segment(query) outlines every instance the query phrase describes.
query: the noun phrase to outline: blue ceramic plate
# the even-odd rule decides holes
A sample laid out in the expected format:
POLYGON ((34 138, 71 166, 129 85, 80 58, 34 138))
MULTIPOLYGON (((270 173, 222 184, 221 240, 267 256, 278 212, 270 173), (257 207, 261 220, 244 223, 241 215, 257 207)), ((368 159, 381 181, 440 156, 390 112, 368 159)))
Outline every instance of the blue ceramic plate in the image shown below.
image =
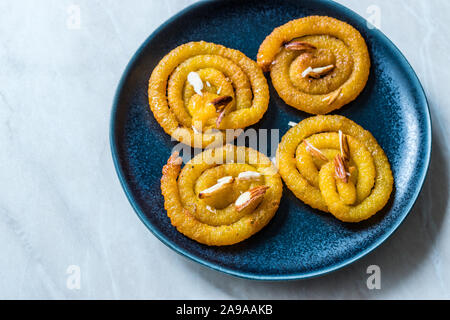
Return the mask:
MULTIPOLYGON (((395 231, 410 211, 420 192, 429 164, 431 148, 431 128, 429 111, 423 89, 410 65, 396 47, 378 30, 368 28, 365 19, 346 8, 331 1, 307 0, 299 1, 251 0, 245 1, 207 1, 198 3, 184 10, 165 23, 148 38, 131 60, 118 87, 113 107, 110 134, 113 159, 122 185, 133 207, 144 224, 164 243, 174 250, 206 266, 240 277, 264 280, 283 280, 313 277, 338 269, 364 256, 379 245, 395 231), (242 243, 226 247, 207 247, 191 240, 176 231, 166 215, 160 190, 161 169, 167 160, 175 143, 161 128, 150 111, 147 98, 147 85, 150 74, 160 59, 172 49, 186 42, 204 40, 240 50, 254 60, 260 44, 272 30, 290 20, 309 15, 327 15, 348 22, 361 32, 368 45, 372 61, 371 75, 366 87, 357 100, 336 112, 351 119, 372 133, 386 152, 394 172, 395 188, 387 207, 370 220, 357 224, 342 223, 328 214, 322 214, 305 205, 285 187, 279 210, 271 222, 260 232, 242 243)), ((289 129, 288 121, 302 121, 308 115, 285 105, 268 81, 272 89, 269 110, 256 128, 279 128, 281 136, 289 129)))

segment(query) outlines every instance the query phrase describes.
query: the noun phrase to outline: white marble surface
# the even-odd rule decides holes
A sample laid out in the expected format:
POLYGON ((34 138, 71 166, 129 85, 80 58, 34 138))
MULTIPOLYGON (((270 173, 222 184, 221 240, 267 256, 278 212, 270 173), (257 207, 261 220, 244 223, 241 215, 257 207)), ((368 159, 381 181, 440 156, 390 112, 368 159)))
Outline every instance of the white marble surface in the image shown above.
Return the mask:
POLYGON ((450 2, 446 0, 344 0, 340 2, 368 18, 374 5, 381 10, 381 29, 404 53, 416 71, 425 88, 432 111, 434 145, 431 168, 419 200, 412 213, 398 231, 382 246, 365 258, 345 269, 317 279, 284 283, 267 283, 242 280, 207 269, 171 251, 151 234, 135 215, 120 186, 112 163, 108 138, 108 129, 111 104, 118 81, 130 57, 149 34, 165 20, 194 0, 134 0, 125 2, 116 0, 41 0, 5 0, 0 2, 0 228, 0 298, 64 299, 97 298, 200 299, 204 298, 237 299, 257 298, 270 299, 300 298, 313 299, 344 299, 450 298, 450 258, 449 187, 450 63, 450 2), (381 290, 368 290, 366 268, 372 264, 380 265, 382 274, 381 290), (71 265, 79 265, 81 273, 81 288, 72 290, 67 287, 67 268, 71 265), (81 16, 79 30, 71 17, 78 8, 81 16))

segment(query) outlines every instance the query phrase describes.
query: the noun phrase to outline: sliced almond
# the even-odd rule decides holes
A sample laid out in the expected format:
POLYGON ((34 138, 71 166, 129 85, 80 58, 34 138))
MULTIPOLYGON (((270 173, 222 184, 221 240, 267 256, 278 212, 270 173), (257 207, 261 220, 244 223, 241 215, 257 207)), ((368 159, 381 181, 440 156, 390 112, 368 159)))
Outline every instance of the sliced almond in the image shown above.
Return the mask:
POLYGON ((210 197, 217 194, 226 188, 234 182, 234 178, 230 176, 229 177, 225 177, 218 180, 216 184, 204 190, 199 193, 199 198, 202 199, 209 197, 210 197))
POLYGON ((327 96, 328 104, 329 105, 330 105, 334 103, 338 98, 341 94, 342 90, 342 88, 340 88, 332 94, 328 97, 327 96))
POLYGON ((222 96, 213 100, 212 103, 216 108, 217 112, 221 112, 220 113, 216 121, 216 127, 218 128, 223 119, 228 112, 229 110, 230 102, 234 99, 230 96, 222 96))
POLYGON ((337 154, 335 158, 334 157, 335 173, 336 178, 341 179, 343 182, 348 183, 348 175, 349 173, 347 169, 343 159, 340 154, 337 154))
POLYGON ((310 44, 306 42, 296 41, 292 41, 284 45, 286 49, 294 51, 298 51, 309 52, 316 50, 317 48, 311 44, 310 44))
POLYGON ((328 161, 328 158, 318 149, 312 145, 312 144, 305 140, 304 143, 306 147, 304 148, 309 152, 310 152, 312 156, 316 157, 324 161, 328 161))
POLYGON ((198 73, 194 72, 190 72, 188 75, 187 79, 189 83, 193 86, 194 90, 197 94, 201 96, 204 94, 202 93, 203 87, 203 82, 201 78, 198 73))
POLYGON ((343 134, 341 130, 339 130, 339 137, 340 149, 341 155, 344 161, 350 161, 349 148, 347 135, 343 134))
POLYGON ((313 78, 318 79, 325 75, 326 75, 332 71, 335 67, 334 65, 329 65, 327 66, 315 68, 309 67, 302 72, 302 77, 305 78, 309 76, 309 77, 313 78))
POLYGON ((304 78, 308 76, 311 71, 312 73, 313 68, 311 67, 309 67, 302 72, 302 77, 304 78))
POLYGON ((260 204, 268 188, 270 187, 266 186, 258 186, 245 192, 239 196, 240 197, 236 200, 234 205, 236 210, 239 212, 250 206, 254 207, 255 208, 260 204))
POLYGON ((216 98, 210 102, 215 106, 215 107, 218 112, 220 111, 228 105, 233 99, 231 96, 223 96, 216 98))
POLYGON ((220 113, 216 121, 216 127, 218 128, 220 125, 222 121, 226 114, 226 108, 224 108, 220 113))
POLYGON ((259 172, 253 171, 247 171, 239 173, 238 178, 240 180, 248 180, 257 179, 262 176, 261 175, 259 172))
POLYGON ((230 108, 226 107, 221 110, 219 115, 216 121, 216 126, 218 129, 222 121, 225 116, 229 111, 229 109, 230 108))
POLYGON ((235 179, 231 176, 225 176, 227 177, 223 177, 217 180, 217 183, 220 183, 218 184, 223 183, 228 184, 233 182, 234 180, 235 179))

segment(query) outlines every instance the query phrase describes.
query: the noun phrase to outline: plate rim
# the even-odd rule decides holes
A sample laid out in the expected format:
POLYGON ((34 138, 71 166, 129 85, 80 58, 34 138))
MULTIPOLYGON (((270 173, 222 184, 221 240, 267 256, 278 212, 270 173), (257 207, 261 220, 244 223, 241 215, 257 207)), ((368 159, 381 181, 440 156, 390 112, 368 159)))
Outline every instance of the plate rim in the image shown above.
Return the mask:
MULTIPOLYGON (((221 266, 215 263, 197 256, 173 243, 162 233, 157 230, 146 218, 144 213, 134 199, 133 195, 127 182, 120 161, 120 156, 118 152, 115 137, 116 132, 118 103, 121 91, 136 61, 148 44, 159 32, 182 16, 201 7, 217 2, 223 2, 227 0, 202 0, 188 6, 169 18, 151 33, 132 56, 121 76, 114 95, 109 124, 109 135, 110 149, 116 173, 127 198, 132 207, 139 218, 155 237, 168 247, 183 256, 208 268, 243 279, 266 281, 288 281, 314 278, 325 275, 343 268, 364 257, 381 245, 398 230, 399 226, 403 223, 414 207, 423 188, 428 173, 431 160, 432 144, 432 124, 430 108, 425 91, 415 71, 407 59, 394 43, 377 27, 371 31, 379 34, 377 38, 381 38, 406 65, 408 77, 414 82, 421 101, 420 105, 425 105, 426 116, 424 120, 426 128, 426 141, 427 145, 425 158, 425 165, 415 174, 420 175, 418 187, 414 193, 404 212, 391 227, 369 247, 352 257, 334 265, 311 272, 300 272, 287 275, 264 275, 248 272, 244 272, 221 266)), ((337 7, 347 15, 353 18, 367 20, 347 7, 331 0, 314 0, 325 5, 337 7)))

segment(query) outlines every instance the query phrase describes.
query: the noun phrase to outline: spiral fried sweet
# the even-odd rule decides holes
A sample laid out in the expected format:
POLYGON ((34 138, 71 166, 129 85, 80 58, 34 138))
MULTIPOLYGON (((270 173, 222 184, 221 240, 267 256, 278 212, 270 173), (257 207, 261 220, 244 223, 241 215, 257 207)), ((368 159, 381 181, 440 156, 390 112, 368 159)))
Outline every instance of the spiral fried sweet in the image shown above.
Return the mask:
POLYGON ((165 202, 165 208, 172 224, 184 235, 198 242, 208 245, 218 246, 235 244, 248 238, 263 228, 273 217, 279 205, 282 193, 282 183, 280 177, 271 161, 265 156, 252 149, 228 145, 215 149, 208 149, 192 159, 181 169, 182 160, 176 154, 172 155, 163 169, 163 175, 161 181, 161 187, 165 202))
POLYGON ((291 21, 277 28, 268 36, 260 46, 257 58, 258 63, 264 71, 270 71, 273 85, 281 98, 289 105, 303 111, 313 114, 326 114, 354 100, 361 92, 365 86, 368 79, 370 68, 370 58, 366 44, 360 33, 354 28, 346 23, 330 17, 318 16, 311 16, 291 21))
POLYGON ((372 135, 354 122, 342 116, 317 116, 305 119, 285 134, 277 150, 277 162, 280 173, 288 188, 301 200, 312 207, 323 211, 332 213, 338 219, 345 222, 358 222, 369 218, 383 208, 388 201, 393 187, 393 177, 388 160, 384 152, 372 135))
POLYGON ((148 97, 151 109, 156 119, 165 131, 177 140, 189 145, 204 148, 215 142, 218 137, 224 141, 224 129, 242 129, 259 121, 268 108, 269 94, 267 82, 262 71, 256 63, 239 51, 215 44, 201 41, 187 43, 176 48, 166 55, 154 69, 149 81, 148 97))

